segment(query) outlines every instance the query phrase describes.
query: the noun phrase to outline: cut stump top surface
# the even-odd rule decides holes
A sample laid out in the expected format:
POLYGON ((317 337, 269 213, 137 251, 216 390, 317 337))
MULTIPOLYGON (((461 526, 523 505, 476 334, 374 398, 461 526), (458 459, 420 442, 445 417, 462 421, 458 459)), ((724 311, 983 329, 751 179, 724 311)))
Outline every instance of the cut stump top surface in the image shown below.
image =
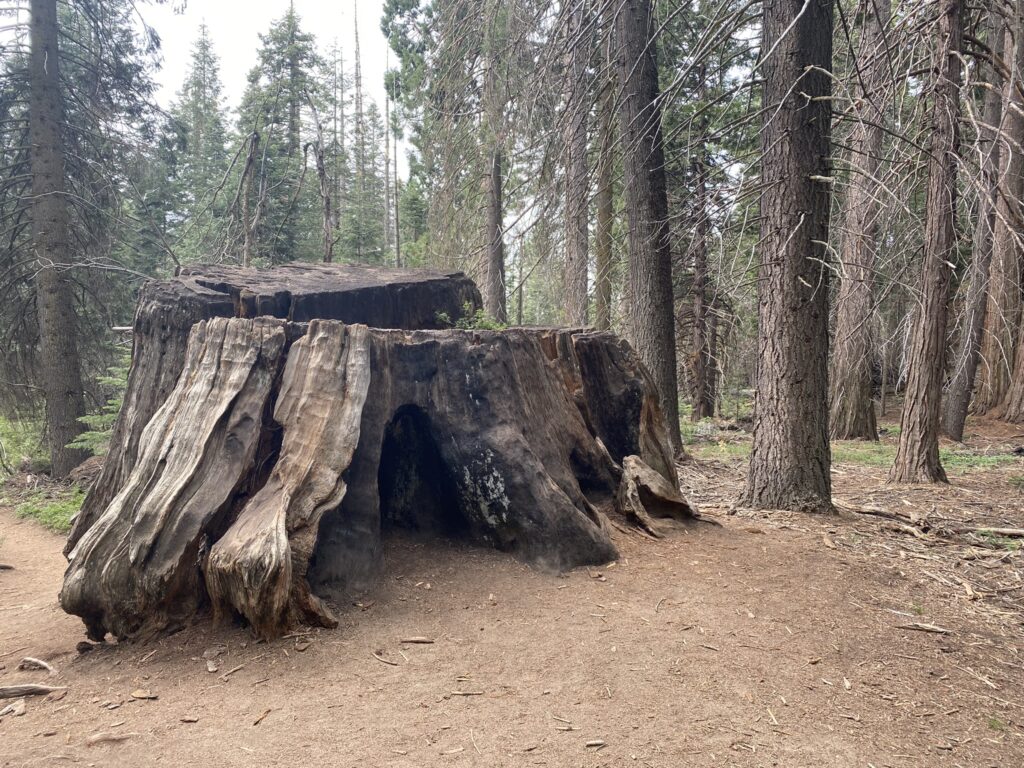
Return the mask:
POLYGON ((179 314, 179 322, 187 327, 201 320, 216 317, 247 317, 270 316, 297 322, 307 322, 313 319, 331 319, 383 328, 414 329, 444 327, 443 314, 453 321, 462 315, 467 303, 474 310, 482 304, 474 283, 460 271, 445 272, 425 269, 400 269, 350 264, 292 263, 267 269, 258 269, 227 265, 189 265, 172 279, 150 283, 144 288, 140 302, 140 319, 160 306, 175 308, 179 314))

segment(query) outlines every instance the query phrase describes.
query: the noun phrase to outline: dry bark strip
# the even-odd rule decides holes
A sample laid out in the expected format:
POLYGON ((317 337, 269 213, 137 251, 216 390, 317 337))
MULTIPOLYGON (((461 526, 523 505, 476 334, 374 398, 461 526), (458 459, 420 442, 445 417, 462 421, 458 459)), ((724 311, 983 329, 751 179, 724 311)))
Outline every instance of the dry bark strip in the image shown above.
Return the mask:
POLYGON ((623 462, 623 472, 617 496, 617 503, 620 513, 628 517, 632 517, 640 527, 652 536, 659 538, 663 535, 655 526, 652 518, 665 518, 683 520, 694 517, 695 512, 676 486, 646 464, 637 456, 627 456, 623 462))
POLYGON ((254 481, 255 459, 263 428, 263 415, 285 346, 285 323, 267 318, 252 320, 215 320, 195 326, 179 383, 146 427, 139 441, 138 459, 123 487, 71 552, 60 599, 64 609, 84 618, 90 639, 102 640, 108 631, 122 638, 158 630, 194 615, 202 599, 200 561, 238 493, 254 481))
POLYGON ((284 626, 301 622, 331 626, 337 623, 329 609, 310 591, 306 576, 323 513, 339 506, 347 489, 341 473, 350 466, 359 438, 360 421, 371 378, 366 326, 347 327, 338 323, 313 321, 307 333, 290 350, 273 418, 284 429, 284 442, 268 481, 245 506, 225 535, 212 548, 206 568, 206 582, 217 613, 229 608, 245 617, 260 634, 273 634, 284 626), (262 575, 259 583, 252 583, 253 572, 262 575))
POLYGON ((39 684, 20 684, 8 686, 0 686, 0 699, 7 698, 19 698, 24 696, 45 695, 58 691, 65 690, 65 686, 51 686, 39 684))
POLYGON ((185 363, 176 385, 138 439, 138 457, 122 486, 72 550, 61 598, 65 610, 83 617, 91 637, 141 637, 190 620, 210 600, 219 615, 239 614, 262 636, 279 636, 299 622, 332 626, 335 620, 320 598, 335 596, 377 569, 382 531, 395 527, 443 534, 512 552, 521 559, 560 569, 615 559, 606 515, 687 517, 692 511, 680 496, 654 388, 632 350, 612 334, 563 330, 449 331, 384 330, 326 320, 301 325, 267 317, 254 320, 220 318, 197 324, 191 331, 185 363))

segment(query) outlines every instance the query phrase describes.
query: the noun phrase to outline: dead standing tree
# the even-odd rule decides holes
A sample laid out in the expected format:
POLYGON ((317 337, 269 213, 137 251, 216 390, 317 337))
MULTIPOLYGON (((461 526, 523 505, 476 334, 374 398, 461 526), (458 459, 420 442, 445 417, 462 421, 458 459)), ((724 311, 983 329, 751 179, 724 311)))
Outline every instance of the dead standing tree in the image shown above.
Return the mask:
POLYGON ((985 326, 996 221, 996 203, 999 188, 1002 145, 1000 134, 1003 121, 1002 73, 998 64, 1003 57, 1006 24, 1003 15, 994 10, 989 13, 987 41, 991 51, 991 59, 981 62, 980 73, 986 84, 981 120, 978 126, 977 151, 980 159, 981 175, 977 215, 973 237, 971 263, 967 279, 968 285, 964 302, 964 316, 959 344, 951 365, 952 374, 947 384, 942 416, 942 429, 948 437, 961 442, 981 359, 981 347, 985 326))
POLYGON ((843 210, 844 226, 840 255, 842 280, 839 291, 831 375, 830 429, 833 439, 878 439, 872 391, 872 345, 873 285, 875 278, 875 254, 880 203, 876 197, 877 175, 881 162, 891 79, 886 33, 890 18, 891 0, 861 0, 858 16, 862 21, 863 33, 853 109, 854 126, 849 140, 851 176, 843 210))
POLYGON ((693 512, 678 494, 672 453, 654 385, 630 347, 609 333, 548 329, 512 329, 505 331, 409 330, 438 323, 432 305, 454 313, 481 305, 475 287, 463 276, 296 264, 265 273, 214 267, 146 288, 136 321, 136 347, 128 392, 108 465, 73 528, 61 605, 84 620, 90 636, 144 637, 190 620, 208 604, 216 614, 244 617, 261 636, 275 636, 299 622, 331 626, 336 619, 322 599, 365 577, 376 564, 382 531, 393 527, 450 534, 558 568, 605 562, 617 556, 609 534, 612 520, 619 515, 657 535, 651 516, 685 518, 693 512), (167 320, 187 315, 210 317, 188 328, 167 320), (384 328, 342 322, 358 315, 384 328))
POLYGON ((928 178, 924 240, 924 260, 921 271, 922 297, 916 315, 909 355, 908 375, 897 454, 888 478, 893 482, 946 482, 946 477, 939 458, 939 436, 941 397, 946 353, 947 308, 956 240, 957 172, 959 145, 960 90, 963 25, 961 0, 940 0, 935 27, 936 43, 933 56, 931 138, 928 153, 928 178))

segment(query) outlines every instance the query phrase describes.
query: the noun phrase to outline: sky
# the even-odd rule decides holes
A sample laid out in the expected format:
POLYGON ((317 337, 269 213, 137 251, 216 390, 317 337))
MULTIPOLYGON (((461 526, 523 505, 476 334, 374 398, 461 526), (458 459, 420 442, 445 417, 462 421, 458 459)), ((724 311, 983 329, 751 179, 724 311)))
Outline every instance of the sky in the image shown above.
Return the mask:
MULTIPOLYGON (((167 107, 173 99, 185 78, 193 42, 197 37, 200 24, 206 23, 219 59, 227 106, 232 109, 238 105, 245 86, 247 73, 256 62, 260 33, 266 33, 273 22, 285 14, 290 0, 187 0, 182 11, 183 0, 173 0, 165 5, 138 4, 138 9, 149 25, 158 31, 162 41, 163 65, 156 78, 160 86, 157 97, 160 106, 167 107)), ((325 52, 336 38, 343 52, 346 70, 350 72, 353 59, 356 19, 359 27, 364 91, 383 109, 384 91, 383 78, 389 62, 388 47, 379 26, 384 0, 294 0, 296 11, 300 15, 302 29, 315 35, 318 47, 325 52)))

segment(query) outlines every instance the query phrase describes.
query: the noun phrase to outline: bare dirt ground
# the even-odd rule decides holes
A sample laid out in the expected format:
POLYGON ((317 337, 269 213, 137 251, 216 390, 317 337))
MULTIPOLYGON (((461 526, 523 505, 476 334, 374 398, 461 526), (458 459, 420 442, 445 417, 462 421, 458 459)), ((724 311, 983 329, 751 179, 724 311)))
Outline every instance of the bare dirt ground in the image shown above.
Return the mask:
MULTIPOLYGON (((990 766, 1024 766, 1024 589, 1022 552, 1009 540, 984 536, 948 537, 943 530, 962 524, 1024 525, 1024 494, 1014 486, 1024 461, 952 473, 952 488, 885 486, 885 467, 838 464, 835 494, 845 513, 827 520, 783 513, 749 513, 731 508, 742 481, 743 459, 698 462, 683 469, 683 487, 717 523, 675 530, 661 541, 621 535, 622 560, 606 567, 559 575, 532 570, 498 553, 435 542, 391 541, 378 587, 343 608, 340 627, 258 644, 242 629, 198 625, 149 645, 109 645, 79 655, 82 624, 61 612, 55 600, 63 571, 62 538, 0 509, 0 561, 14 570, 0 570, 0 686, 33 681, 68 687, 64 695, 26 698, 24 715, 0 717, 0 765, 343 766, 990 766), (48 660, 57 674, 16 669, 24 655, 48 660), (859 507, 905 515, 913 524, 849 512, 859 507), (432 644, 401 642, 412 637, 429 638, 432 644)), ((972 449, 1003 454, 1024 437, 1002 427, 976 424, 972 449)))

